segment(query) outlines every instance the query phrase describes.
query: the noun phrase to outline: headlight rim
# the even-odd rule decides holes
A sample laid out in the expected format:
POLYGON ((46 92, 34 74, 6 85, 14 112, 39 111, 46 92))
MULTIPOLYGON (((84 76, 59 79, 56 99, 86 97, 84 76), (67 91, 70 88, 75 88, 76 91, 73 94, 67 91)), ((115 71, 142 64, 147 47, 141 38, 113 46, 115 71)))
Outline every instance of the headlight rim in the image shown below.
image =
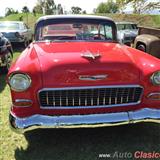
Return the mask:
POLYGON ((27 90, 31 87, 32 81, 30 76, 26 73, 19 72, 15 72, 11 74, 10 74, 8 78, 8 83, 11 89, 12 90, 16 92, 23 92, 27 90), (18 74, 25 75, 29 81, 29 86, 25 89, 17 89, 12 86, 11 85, 10 80, 11 82, 11 78, 15 75, 17 75, 18 74))
POLYGON ((155 72, 151 75, 150 79, 153 85, 158 86, 160 86, 160 81, 159 84, 155 83, 154 76, 158 73, 160 73, 160 70, 155 72))

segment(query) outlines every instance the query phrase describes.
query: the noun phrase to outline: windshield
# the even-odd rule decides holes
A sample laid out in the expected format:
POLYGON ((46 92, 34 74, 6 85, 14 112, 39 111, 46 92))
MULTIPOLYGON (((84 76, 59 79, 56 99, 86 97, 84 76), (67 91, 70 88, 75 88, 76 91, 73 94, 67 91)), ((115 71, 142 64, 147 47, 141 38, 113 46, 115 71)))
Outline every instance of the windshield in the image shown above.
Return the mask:
POLYGON ((95 23, 80 22, 82 23, 76 22, 68 23, 64 23, 60 22, 62 23, 56 23, 52 24, 44 25, 39 28, 36 36, 37 40, 41 41, 45 40, 62 41, 66 40, 71 41, 109 41, 113 41, 113 29, 110 23, 95 23))
POLYGON ((137 25, 135 24, 117 24, 118 31, 119 30, 127 30, 130 29, 128 30, 138 29, 137 25))
POLYGON ((11 22, 0 22, 0 30, 15 30, 19 29, 19 24, 14 22, 13 23, 11 22))

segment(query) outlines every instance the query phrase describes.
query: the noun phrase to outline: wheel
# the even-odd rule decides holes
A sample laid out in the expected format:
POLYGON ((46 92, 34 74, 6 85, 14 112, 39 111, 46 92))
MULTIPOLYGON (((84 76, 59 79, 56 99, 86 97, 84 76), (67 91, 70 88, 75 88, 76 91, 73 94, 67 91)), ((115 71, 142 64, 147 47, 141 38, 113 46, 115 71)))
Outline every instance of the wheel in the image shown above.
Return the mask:
POLYGON ((12 62, 13 57, 11 52, 9 52, 9 53, 5 55, 5 66, 3 67, 3 71, 4 73, 8 73, 10 67, 12 62))
POLYGON ((146 48, 144 44, 139 44, 136 48, 141 51, 146 52, 146 48))
POLYGON ((21 42, 21 45, 23 49, 27 48, 28 44, 29 46, 29 41, 28 40, 24 40, 24 42, 21 42))
POLYGON ((29 41, 27 40, 26 39, 23 43, 24 48, 25 48, 29 45, 29 41))

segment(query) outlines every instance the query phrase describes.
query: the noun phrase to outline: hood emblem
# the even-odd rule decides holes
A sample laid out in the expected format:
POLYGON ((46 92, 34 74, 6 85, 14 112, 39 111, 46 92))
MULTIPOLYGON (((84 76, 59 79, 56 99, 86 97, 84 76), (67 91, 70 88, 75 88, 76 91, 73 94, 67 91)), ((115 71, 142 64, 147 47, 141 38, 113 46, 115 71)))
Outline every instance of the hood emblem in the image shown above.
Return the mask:
POLYGON ((81 53, 81 57, 92 59, 94 60, 95 59, 101 56, 99 53, 100 52, 93 54, 92 52, 88 51, 84 52, 82 55, 81 53))
POLYGON ((80 80, 91 81, 103 80, 107 78, 109 76, 107 75, 80 75, 79 78, 80 80))

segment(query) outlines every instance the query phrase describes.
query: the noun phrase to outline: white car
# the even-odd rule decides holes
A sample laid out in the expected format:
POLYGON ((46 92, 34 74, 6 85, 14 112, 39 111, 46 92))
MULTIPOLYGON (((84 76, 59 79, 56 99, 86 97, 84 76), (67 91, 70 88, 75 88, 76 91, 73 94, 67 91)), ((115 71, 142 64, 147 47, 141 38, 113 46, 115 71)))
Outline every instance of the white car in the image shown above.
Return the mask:
POLYGON ((117 37, 119 41, 119 42, 129 45, 134 42, 135 39, 138 34, 138 28, 136 23, 128 22, 116 22, 117 30, 117 37))
POLYGON ((33 35, 31 30, 24 22, 18 21, 0 21, 0 31, 5 37, 9 39, 11 43, 19 43, 23 44, 24 47, 26 47, 32 39, 33 35))

